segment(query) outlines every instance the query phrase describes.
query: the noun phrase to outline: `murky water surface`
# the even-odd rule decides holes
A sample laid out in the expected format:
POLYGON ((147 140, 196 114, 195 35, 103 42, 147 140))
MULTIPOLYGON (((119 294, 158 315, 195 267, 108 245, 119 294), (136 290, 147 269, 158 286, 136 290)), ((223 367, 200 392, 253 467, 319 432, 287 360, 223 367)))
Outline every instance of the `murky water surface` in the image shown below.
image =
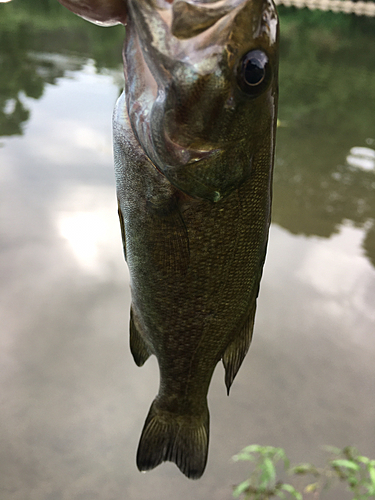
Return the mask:
MULTIPOLYGON (((375 456, 375 58, 375 21, 329 14, 282 10, 281 86, 277 156, 275 174, 273 224, 257 314, 253 344, 228 398, 224 389, 222 366, 218 366, 210 389, 211 439, 208 467, 201 481, 191 483, 172 464, 164 464, 148 474, 140 474, 135 467, 135 453, 143 421, 157 389, 158 370, 153 358, 141 370, 135 366, 128 349, 129 279, 123 257, 116 211, 111 138, 111 112, 123 81, 119 59, 122 29, 104 31, 62 12, 54 3, 45 3, 32 11, 0 3, 1 66, 0 81, 1 290, 0 373, 1 424, 0 429, 0 495, 2 500, 187 499, 231 499, 231 486, 245 478, 246 467, 231 462, 230 457, 248 443, 283 446, 293 461, 322 461, 321 445, 354 445, 364 454, 375 456)), ((326 498, 347 498, 340 492, 326 498)))

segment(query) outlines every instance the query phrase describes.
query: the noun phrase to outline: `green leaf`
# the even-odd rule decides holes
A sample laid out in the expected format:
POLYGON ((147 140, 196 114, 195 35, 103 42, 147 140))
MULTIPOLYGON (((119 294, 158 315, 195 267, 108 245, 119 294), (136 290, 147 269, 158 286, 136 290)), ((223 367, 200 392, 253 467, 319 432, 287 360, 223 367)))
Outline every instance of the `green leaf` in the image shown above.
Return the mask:
POLYGON ((285 450, 281 448, 277 448, 276 451, 274 459, 275 463, 276 462, 280 460, 283 460, 284 464, 284 468, 286 469, 289 467, 290 463, 290 462, 286 455, 285 450))
MULTIPOLYGON (((277 482, 276 463, 280 460, 284 461, 284 468, 290 474, 310 474, 314 476, 316 481, 321 477, 324 482, 324 489, 329 488, 335 475, 346 482, 347 487, 351 489, 353 496, 353 500, 366 500, 375 499, 375 460, 359 455, 355 448, 347 446, 341 450, 333 447, 325 448, 336 456, 327 462, 332 469, 319 469, 309 463, 301 463, 287 469, 288 462, 284 449, 270 446, 250 445, 245 448, 238 454, 232 457, 234 461, 245 460, 253 462, 250 478, 236 486, 233 491, 233 497, 244 495, 243 499, 262 500, 269 499, 276 496, 282 500, 293 498, 297 500, 303 500, 303 495, 291 485, 277 482)), ((309 494, 316 492, 319 488, 320 482, 315 482, 306 486, 304 493, 309 494)))
POLYGON ((308 493, 316 491, 318 487, 318 483, 316 482, 314 483, 312 483, 306 486, 304 489, 305 492, 308 493))
POLYGON ((298 500, 303 500, 302 494, 295 489, 292 485, 288 484, 282 484, 280 488, 286 491, 291 495, 298 500))
POLYGON ((285 493, 283 493, 283 492, 279 490, 280 491, 278 491, 275 493, 277 497, 279 497, 281 499, 285 499, 286 497, 285 493))
POLYGON ((233 495, 236 499, 238 497, 247 490, 251 483, 250 479, 244 481, 235 487, 233 491, 233 495))
POLYGON ((251 455, 246 453, 241 452, 238 454, 233 456, 232 459, 234 461, 255 461, 255 457, 251 455))
POLYGON ((255 445, 250 445, 246 447, 242 450, 242 452, 253 453, 262 453, 264 449, 268 448, 263 446, 262 446, 254 444, 255 445))
POLYGON ((232 459, 234 461, 255 461, 256 459, 257 458, 253 455, 257 453, 261 455, 264 455, 264 450, 268 447, 263 447, 259 445, 253 444, 255 445, 250 445, 242 449, 241 452, 233 456, 232 459))
POLYGON ((349 484, 351 488, 353 488, 358 485, 359 482, 357 478, 353 476, 347 478, 348 484, 349 484))
POLYGON ((369 469, 370 482, 367 486, 368 493, 375 496, 375 469, 371 468, 372 469, 369 469))
POLYGON ((360 466, 356 463, 352 461, 344 459, 335 459, 330 462, 333 467, 341 467, 346 468, 352 470, 358 471, 360 468, 360 466))
POLYGON ((273 484, 275 480, 276 476, 276 473, 274 465, 271 459, 269 458, 265 458, 262 465, 261 466, 261 473, 260 482, 262 485, 266 485, 269 483, 273 484))
POLYGON ((371 482, 375 489, 375 467, 371 464, 368 465, 368 470, 371 482))
POLYGON ((292 467, 289 471, 289 473, 294 474, 317 474, 318 472, 315 466, 311 464, 307 463, 302 463, 292 467))
POLYGON ((357 459, 358 453, 358 452, 354 447, 350 446, 347 446, 343 448, 342 452, 345 457, 349 460, 354 461, 357 459))

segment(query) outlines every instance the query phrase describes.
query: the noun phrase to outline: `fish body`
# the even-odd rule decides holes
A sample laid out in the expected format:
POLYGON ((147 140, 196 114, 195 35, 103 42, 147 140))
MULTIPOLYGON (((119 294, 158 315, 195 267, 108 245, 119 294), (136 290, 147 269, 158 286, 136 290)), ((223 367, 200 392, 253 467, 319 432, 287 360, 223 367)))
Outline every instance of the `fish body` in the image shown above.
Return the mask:
POLYGON ((114 115, 114 150, 119 212, 126 260, 130 271, 132 301, 130 327, 130 347, 136 363, 141 366, 152 353, 157 357, 160 373, 160 387, 145 422, 137 453, 137 467, 144 472, 167 460, 174 462, 187 477, 200 478, 206 465, 209 435, 208 389, 215 366, 222 358, 225 369, 225 381, 228 391, 249 347, 252 335, 257 296, 266 252, 271 206, 271 189, 277 102, 277 59, 278 37, 277 16, 272 1, 247 0, 235 3, 219 2, 221 11, 215 15, 215 4, 177 1, 173 4, 165 3, 158 5, 145 2, 128 1, 128 22, 124 52, 126 87, 117 104, 114 115))
POLYGON ((203 474, 207 460, 209 433, 208 389, 215 366, 222 359, 225 369, 225 382, 228 392, 250 345, 257 299, 266 251, 271 209, 271 192, 277 109, 278 81, 278 17, 272 0, 220 0, 216 2, 188 0, 102 0, 58 0, 83 17, 102 24, 127 23, 124 49, 125 91, 117 102, 113 119, 115 168, 119 213, 125 257, 130 271, 132 300, 130 326, 130 346, 135 362, 140 366, 153 354, 157 357, 160 373, 160 387, 144 424, 137 453, 137 467, 143 471, 152 469, 164 461, 173 461, 187 477, 197 479, 203 474))

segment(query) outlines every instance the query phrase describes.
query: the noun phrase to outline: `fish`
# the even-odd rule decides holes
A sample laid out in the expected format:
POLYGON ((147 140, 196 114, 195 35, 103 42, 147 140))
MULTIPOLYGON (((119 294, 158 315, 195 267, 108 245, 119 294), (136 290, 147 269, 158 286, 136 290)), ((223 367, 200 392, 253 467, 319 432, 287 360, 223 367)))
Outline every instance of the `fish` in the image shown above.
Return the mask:
MULTIPOLYGON (((129 270, 132 302, 130 313, 130 349, 136 364, 141 367, 152 354, 157 357, 160 379, 159 389, 146 418, 137 450, 136 463, 140 471, 149 471, 165 461, 174 462, 184 475, 192 479, 201 478, 207 464, 209 437, 209 414, 207 395, 215 367, 221 360, 224 366, 227 394, 248 351, 252 337, 257 300, 266 253, 271 214, 272 184, 277 114, 279 29, 277 12, 273 0, 221 0, 215 1, 183 0, 127 0, 116 15, 117 0, 102 2, 116 8, 108 16, 108 23, 126 22, 124 53, 125 90, 117 101, 113 116, 114 161, 119 215, 124 253, 129 270)), ((102 8, 96 21, 106 24, 102 8)), ((93 8, 85 17, 96 20, 93 8)))

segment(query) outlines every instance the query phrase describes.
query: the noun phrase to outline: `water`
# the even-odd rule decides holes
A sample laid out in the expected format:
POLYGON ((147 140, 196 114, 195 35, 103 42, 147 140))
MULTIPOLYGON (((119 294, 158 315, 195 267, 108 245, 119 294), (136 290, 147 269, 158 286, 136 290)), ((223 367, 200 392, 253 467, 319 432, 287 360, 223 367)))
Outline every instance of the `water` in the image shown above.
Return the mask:
MULTIPOLYGON (((122 84, 119 56, 122 30, 102 30, 70 16, 54 4, 43 3, 30 14, 26 3, 1 20, 0 125, 1 134, 1 267, 0 396, 1 400, 0 453, 1 500, 168 499, 176 498, 229 500, 232 485, 245 478, 246 467, 231 462, 230 457, 250 442, 284 447, 292 461, 323 461, 322 445, 354 445, 364 454, 375 456, 375 338, 375 195, 375 82, 374 21, 337 15, 282 10, 283 37, 280 81, 281 87, 273 221, 252 346, 227 399, 221 365, 217 369, 210 389, 211 439, 208 467, 201 481, 191 483, 171 464, 164 464, 148 474, 140 474, 135 467, 135 453, 144 418, 157 389, 157 365, 153 358, 141 369, 136 367, 128 350, 129 280, 123 257, 117 218, 111 144, 111 112, 122 84)), ((346 499, 342 491, 326 498, 346 499)))

